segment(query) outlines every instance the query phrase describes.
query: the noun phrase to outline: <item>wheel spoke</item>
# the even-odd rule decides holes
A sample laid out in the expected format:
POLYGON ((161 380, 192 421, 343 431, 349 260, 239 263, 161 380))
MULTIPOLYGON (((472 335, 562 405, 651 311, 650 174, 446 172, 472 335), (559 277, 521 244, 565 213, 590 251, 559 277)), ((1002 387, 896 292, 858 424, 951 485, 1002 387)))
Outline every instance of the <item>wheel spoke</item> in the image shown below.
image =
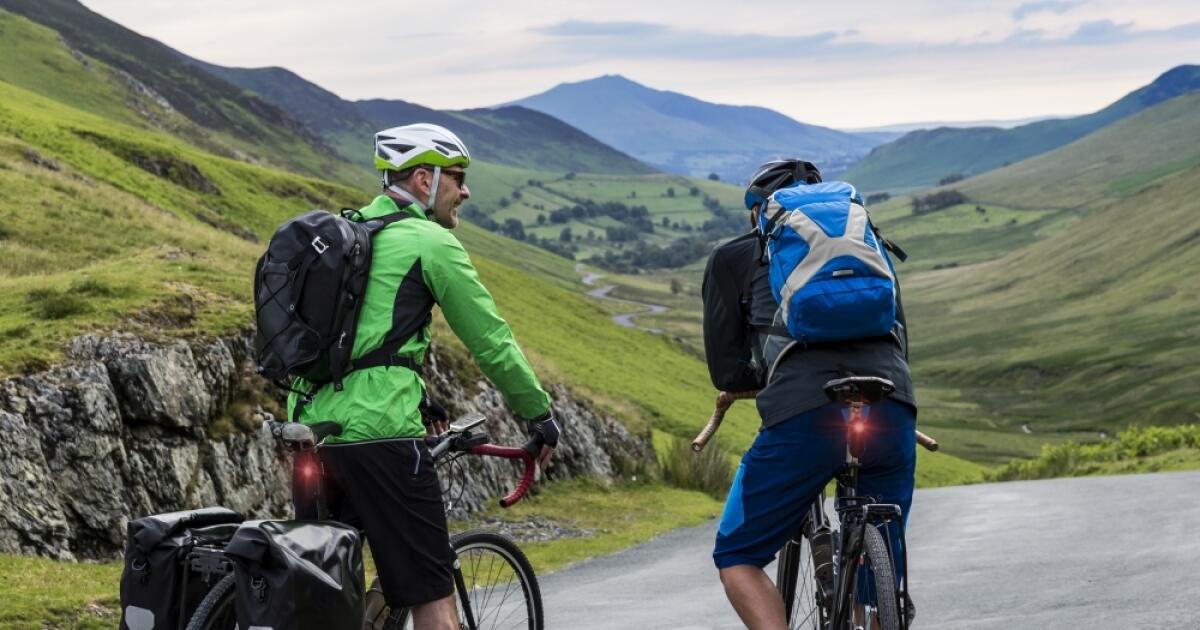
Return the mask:
MULTIPOLYGON (((540 610, 540 605, 536 605, 528 599, 536 596, 536 587, 526 583, 534 578, 528 568, 522 569, 514 556, 520 552, 512 543, 494 534, 481 533, 471 535, 482 539, 466 544, 456 544, 456 552, 459 557, 463 578, 474 619, 480 630, 511 628, 534 630, 540 630, 540 615, 535 619, 532 615, 534 610, 540 610)), ((465 615, 459 621, 465 621, 465 615)))

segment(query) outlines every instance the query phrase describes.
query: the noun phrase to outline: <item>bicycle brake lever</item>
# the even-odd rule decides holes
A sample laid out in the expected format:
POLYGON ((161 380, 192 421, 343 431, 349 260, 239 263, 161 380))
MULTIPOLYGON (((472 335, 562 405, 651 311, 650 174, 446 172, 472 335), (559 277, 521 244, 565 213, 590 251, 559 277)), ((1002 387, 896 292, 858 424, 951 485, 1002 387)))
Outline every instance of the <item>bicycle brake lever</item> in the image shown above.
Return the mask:
POLYGON ((484 433, 467 433, 456 439, 455 450, 467 451, 475 447, 487 443, 489 439, 488 435, 484 433))

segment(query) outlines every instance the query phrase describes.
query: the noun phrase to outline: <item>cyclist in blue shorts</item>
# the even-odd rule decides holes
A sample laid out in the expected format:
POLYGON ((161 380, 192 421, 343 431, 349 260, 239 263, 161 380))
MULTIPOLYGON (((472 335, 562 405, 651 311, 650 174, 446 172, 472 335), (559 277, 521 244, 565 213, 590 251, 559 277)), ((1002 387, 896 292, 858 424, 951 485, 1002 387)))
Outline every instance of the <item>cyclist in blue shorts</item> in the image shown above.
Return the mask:
MULTIPOLYGON (((757 231, 753 230, 716 248, 708 262, 703 281, 705 351, 712 382, 721 391, 761 390, 756 400, 763 427, 737 470, 722 516, 713 553, 728 598, 747 627, 754 629, 786 628, 784 603, 764 568, 798 528, 812 501, 845 464, 846 433, 841 403, 830 403, 822 388, 827 381, 848 376, 879 376, 894 382, 896 390, 874 410, 859 478, 859 493, 900 505, 906 522, 914 487, 916 405, 907 358, 907 331, 897 289, 897 325, 883 337, 810 345, 795 343, 773 322, 779 305, 773 295, 757 231)), ((753 227, 758 225, 758 210, 775 190, 798 183, 820 183, 818 168, 807 162, 792 159, 767 162, 752 177, 745 196, 753 227)), ((892 545, 900 545, 898 531, 892 545)))

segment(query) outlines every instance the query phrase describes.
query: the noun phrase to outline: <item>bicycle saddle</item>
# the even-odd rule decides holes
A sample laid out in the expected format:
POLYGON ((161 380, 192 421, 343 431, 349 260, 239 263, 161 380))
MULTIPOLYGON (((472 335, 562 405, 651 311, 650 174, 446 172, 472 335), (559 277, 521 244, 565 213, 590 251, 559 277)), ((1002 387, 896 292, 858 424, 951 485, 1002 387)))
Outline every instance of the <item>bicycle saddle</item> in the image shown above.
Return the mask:
POLYGON ((343 428, 335 422, 328 421, 307 425, 296 422, 276 422, 267 420, 264 424, 274 437, 275 437, 290 450, 307 450, 312 448, 327 437, 339 435, 343 428))
POLYGON ((894 383, 887 379, 881 377, 867 376, 854 376, 828 381, 824 386, 824 391, 831 401, 845 403, 855 401, 860 401, 868 404, 878 402, 896 389, 894 383))

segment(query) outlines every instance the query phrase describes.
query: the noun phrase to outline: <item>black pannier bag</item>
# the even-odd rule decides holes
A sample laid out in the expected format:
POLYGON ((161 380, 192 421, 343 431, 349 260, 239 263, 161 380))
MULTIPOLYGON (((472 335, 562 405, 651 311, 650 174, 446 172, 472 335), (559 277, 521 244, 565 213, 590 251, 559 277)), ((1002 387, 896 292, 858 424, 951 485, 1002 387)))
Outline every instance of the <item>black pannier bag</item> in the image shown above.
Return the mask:
POLYGON ((314 383, 332 383, 340 391, 343 377, 354 368, 350 362, 358 319, 366 289, 371 260, 373 236, 389 224, 413 216, 402 212, 364 221, 355 220, 358 211, 346 209, 341 216, 318 210, 295 217, 278 227, 256 267, 254 293, 257 334, 255 342, 256 358, 260 373, 278 383, 288 376, 298 376, 314 383))
POLYGON ((281 630, 361 630, 364 612, 364 576, 361 535, 356 528, 330 521, 250 521, 243 523, 225 549, 226 556, 233 561, 236 579, 235 602, 239 627, 281 630))
POLYGON ((123 571, 120 584, 121 630, 158 630, 181 627, 190 611, 200 600, 209 586, 199 579, 189 580, 186 562, 188 555, 196 544, 219 544, 229 539, 244 517, 227 508, 213 507, 144 517, 128 522, 123 571))

